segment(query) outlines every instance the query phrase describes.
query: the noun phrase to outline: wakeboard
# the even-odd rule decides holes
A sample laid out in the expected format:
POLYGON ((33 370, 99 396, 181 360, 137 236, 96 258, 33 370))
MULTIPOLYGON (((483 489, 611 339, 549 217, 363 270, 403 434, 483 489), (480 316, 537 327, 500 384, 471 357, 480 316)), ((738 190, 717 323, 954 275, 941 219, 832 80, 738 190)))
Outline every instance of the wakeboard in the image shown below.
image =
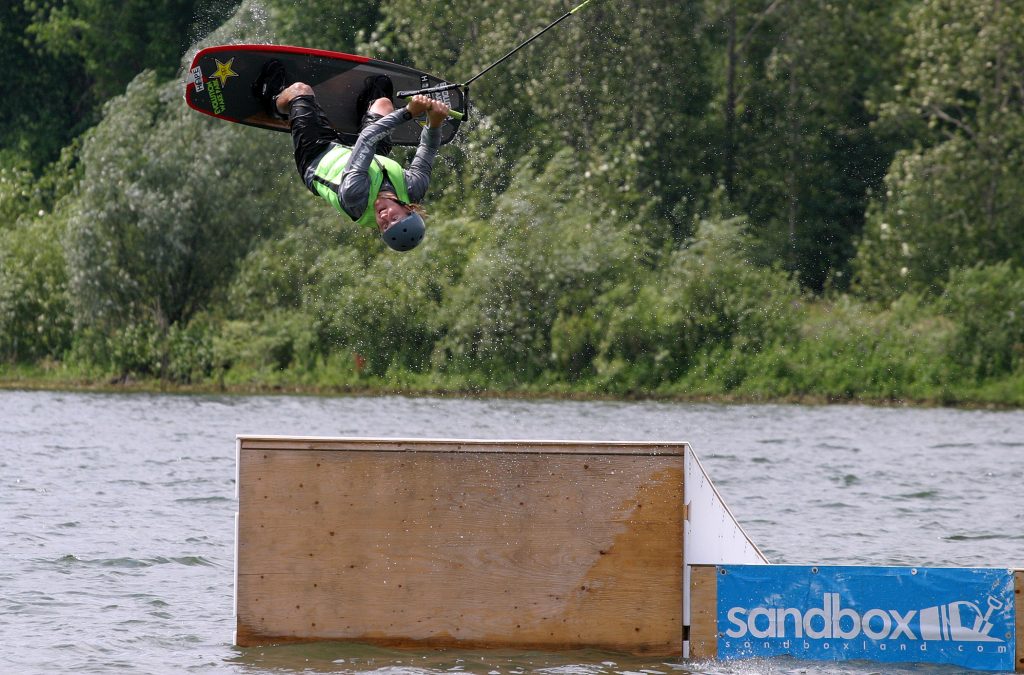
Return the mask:
MULTIPOLYGON (((356 55, 290 46, 238 44, 208 47, 198 52, 192 61, 185 84, 185 100, 192 109, 223 120, 273 130, 289 132, 288 122, 269 115, 252 92, 252 85, 265 62, 275 58, 283 63, 290 82, 304 82, 313 88, 319 104, 345 144, 353 145, 358 137, 361 113, 357 109, 357 100, 369 77, 385 75, 391 78, 395 91, 416 90, 450 84, 444 80, 410 67, 356 55)), ((395 128, 391 134, 394 145, 417 146, 424 121, 413 119, 395 128)), ((465 112, 469 103, 463 89, 454 89, 428 94, 443 101, 453 110, 465 112)), ((449 118, 442 126, 442 144, 450 142, 458 130, 461 121, 449 118)), ((396 108, 405 105, 405 101, 395 101, 396 108)))

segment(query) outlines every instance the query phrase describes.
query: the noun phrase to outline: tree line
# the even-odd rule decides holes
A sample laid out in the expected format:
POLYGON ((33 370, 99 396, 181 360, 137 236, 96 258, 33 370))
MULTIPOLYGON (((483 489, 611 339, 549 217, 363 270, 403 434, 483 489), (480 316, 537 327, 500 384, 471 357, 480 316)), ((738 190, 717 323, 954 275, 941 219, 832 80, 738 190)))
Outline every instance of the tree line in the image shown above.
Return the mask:
POLYGON ((395 0, 387 3, 188 0, 166 3, 18 0, 0 9, 0 41, 14 84, 0 113, 0 371, 41 377, 138 378, 229 386, 366 387, 765 397, 898 398, 1019 403, 1024 399, 1024 178, 1020 167, 1024 142, 1024 3, 1020 0, 703 0, 687 3, 597 0, 473 85, 473 119, 441 153, 430 194, 427 242, 408 256, 389 253, 366 232, 343 222, 305 191, 294 172, 287 136, 204 118, 182 102, 183 68, 200 46, 230 42, 273 42, 372 55, 460 80, 475 73, 571 7, 567 2, 395 0))

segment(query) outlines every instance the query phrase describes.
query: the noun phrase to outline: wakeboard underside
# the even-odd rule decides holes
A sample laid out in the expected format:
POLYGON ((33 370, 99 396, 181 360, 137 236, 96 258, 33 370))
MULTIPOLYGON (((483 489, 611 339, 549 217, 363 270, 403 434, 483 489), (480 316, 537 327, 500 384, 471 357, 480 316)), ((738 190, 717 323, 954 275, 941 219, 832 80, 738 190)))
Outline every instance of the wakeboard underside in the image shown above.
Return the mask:
MULTIPOLYGON (((288 122, 269 115, 252 92, 252 85, 264 64, 272 58, 282 62, 290 82, 305 82, 312 87, 320 105, 345 144, 353 145, 359 133, 361 113, 357 108, 357 99, 371 77, 386 75, 393 81, 395 91, 414 90, 449 84, 444 80, 409 67, 351 54, 277 45, 226 45, 206 48, 197 53, 192 62, 185 85, 185 98, 188 105, 199 112, 224 120, 257 127, 288 132, 288 122)), ((415 146, 419 141, 423 120, 412 120, 394 128, 391 141, 396 145, 415 146)), ((443 101, 454 110, 465 111, 467 101, 463 91, 457 88, 430 95, 443 101)), ((459 120, 447 119, 442 127, 442 144, 451 142, 459 127, 459 120)), ((395 101, 396 108, 405 105, 405 101, 395 101)))

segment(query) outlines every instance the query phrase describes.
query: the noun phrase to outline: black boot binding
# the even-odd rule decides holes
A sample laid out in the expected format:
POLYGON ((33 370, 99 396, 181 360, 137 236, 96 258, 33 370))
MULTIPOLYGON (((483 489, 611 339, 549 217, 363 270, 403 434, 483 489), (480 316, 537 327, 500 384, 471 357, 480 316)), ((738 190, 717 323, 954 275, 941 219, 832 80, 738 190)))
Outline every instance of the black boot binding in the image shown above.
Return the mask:
POLYGON ((276 101, 277 97, 289 84, 284 66, 278 59, 272 59, 264 64, 251 89, 253 95, 262 102, 267 113, 273 118, 287 120, 288 116, 277 108, 276 101))
MULTIPOLYGON (((393 83, 387 75, 377 75, 366 78, 364 88, 357 99, 356 114, 359 120, 360 130, 382 118, 384 116, 369 111, 369 107, 379 98, 393 99, 394 93, 393 83)), ((390 155, 393 145, 389 137, 382 139, 377 143, 376 154, 383 155, 390 155)))

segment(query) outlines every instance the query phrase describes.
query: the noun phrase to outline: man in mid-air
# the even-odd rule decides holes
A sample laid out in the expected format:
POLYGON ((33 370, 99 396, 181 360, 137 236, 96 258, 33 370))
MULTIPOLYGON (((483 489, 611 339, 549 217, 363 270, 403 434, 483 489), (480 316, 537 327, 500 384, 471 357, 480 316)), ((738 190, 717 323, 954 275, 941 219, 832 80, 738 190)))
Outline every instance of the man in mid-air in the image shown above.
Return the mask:
POLYGON ((382 239, 394 250, 408 251, 420 244, 425 233, 424 212, 420 204, 428 188, 434 160, 441 141, 441 127, 450 111, 446 104, 421 95, 414 96, 405 108, 395 109, 392 99, 394 94, 390 79, 383 75, 368 78, 357 103, 361 131, 352 148, 343 144, 316 100, 312 87, 302 82, 288 83, 284 65, 274 59, 265 65, 253 86, 253 92, 264 104, 269 114, 289 121, 298 171, 309 189, 351 220, 367 227, 376 226, 382 239), (428 119, 415 154, 407 170, 387 156, 391 151, 390 130, 425 113, 428 119))

